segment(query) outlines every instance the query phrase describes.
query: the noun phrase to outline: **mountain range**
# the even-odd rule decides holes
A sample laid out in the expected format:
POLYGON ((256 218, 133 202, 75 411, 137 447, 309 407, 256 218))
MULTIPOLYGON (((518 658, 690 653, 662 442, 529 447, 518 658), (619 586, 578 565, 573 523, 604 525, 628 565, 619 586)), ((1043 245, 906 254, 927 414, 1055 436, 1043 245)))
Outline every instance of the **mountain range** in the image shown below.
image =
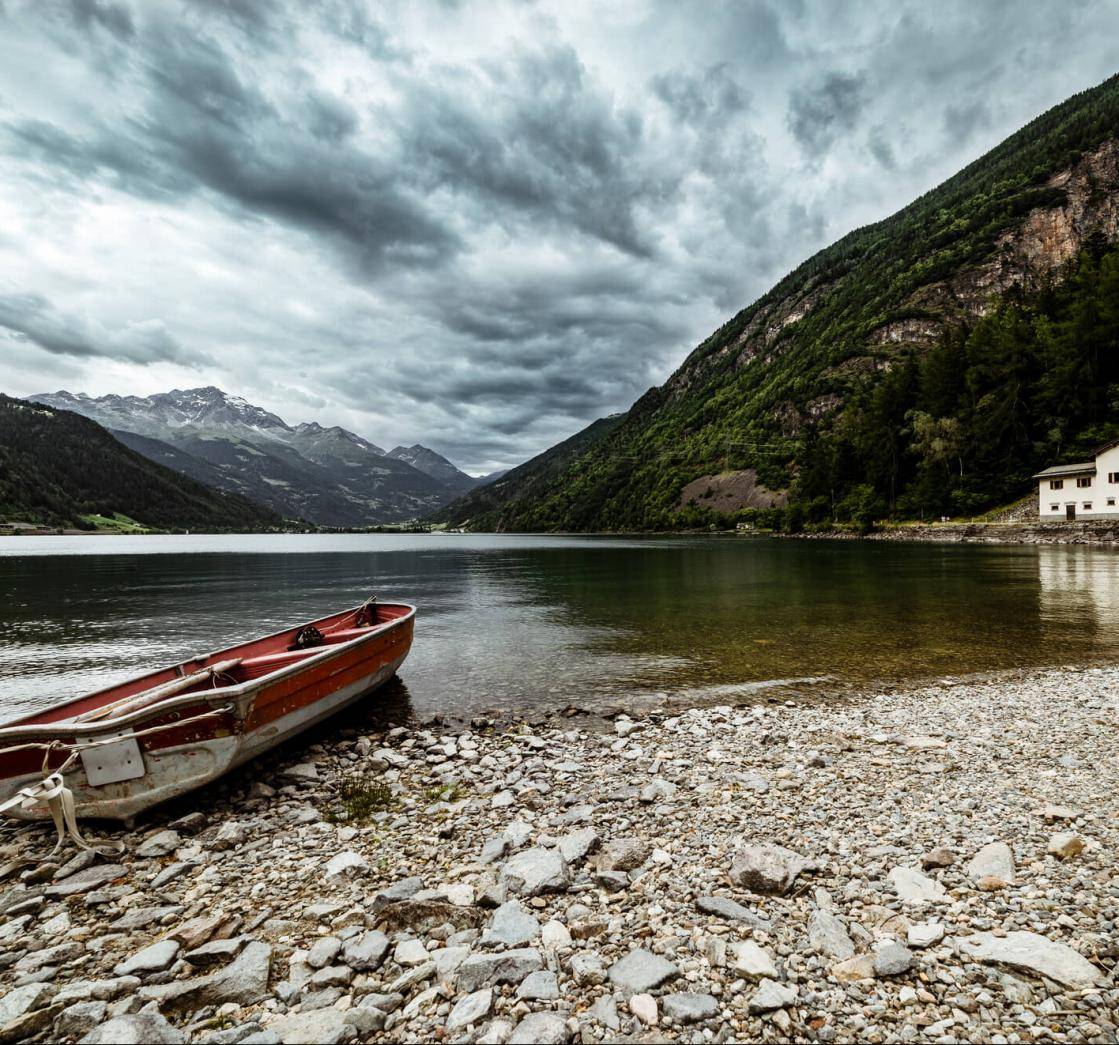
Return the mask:
POLYGON ((144 396, 90 396, 62 391, 31 396, 30 401, 80 414, 106 428, 127 447, 164 466, 217 489, 239 494, 288 518, 331 526, 358 526, 407 520, 427 515, 483 481, 467 475, 438 453, 418 444, 387 451, 347 429, 310 422, 290 425, 273 413, 213 386, 144 396))
POLYGON ((600 422, 442 510, 439 519, 480 530, 627 530, 730 525, 749 518, 794 528, 805 523, 866 522, 878 518, 973 514, 1025 494, 1037 468, 1073 458, 1119 432, 1119 76, 1049 110, 942 184, 885 220, 853 231, 812 257, 701 342, 662 386, 648 390, 622 417, 600 422))
POLYGON ((239 495, 212 489, 154 462, 124 446, 100 425, 69 412, 0 395, 0 520, 91 529, 101 520, 111 520, 122 515, 142 526, 164 529, 186 529, 212 531, 242 531, 280 528, 284 522, 279 515, 239 495))

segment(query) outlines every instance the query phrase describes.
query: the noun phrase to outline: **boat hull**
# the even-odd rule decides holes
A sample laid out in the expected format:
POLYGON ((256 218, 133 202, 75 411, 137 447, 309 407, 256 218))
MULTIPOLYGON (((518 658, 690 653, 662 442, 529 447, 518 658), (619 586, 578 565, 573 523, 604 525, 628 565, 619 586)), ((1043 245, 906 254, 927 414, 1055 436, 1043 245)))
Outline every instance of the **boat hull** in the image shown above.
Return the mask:
MULTIPOLYGON (((354 638, 295 658, 281 652, 256 657, 256 661, 293 661, 242 683, 175 698, 121 719, 108 719, 95 731, 83 727, 82 740, 101 742, 77 759, 65 772, 66 786, 73 792, 78 817, 129 820, 152 807, 201 787, 322 721, 371 693, 392 677, 407 657, 412 642, 414 607, 404 607, 409 612, 354 638), (122 774, 134 774, 128 779, 104 780, 122 774)), ((41 748, 0 755, 0 801, 43 779, 41 748)), ((0 749, 35 736, 35 723, 27 722, 4 730, 0 749)), ((51 815, 45 802, 8 809, 9 814, 28 820, 51 815)), ((50 736, 71 748, 80 734, 68 731, 65 719, 50 723, 50 736)), ((68 751, 51 752, 47 768, 58 769, 68 751)), ((230 651, 222 651, 190 664, 219 659, 230 651)), ((280 633, 280 646, 285 645, 287 633, 280 633)))

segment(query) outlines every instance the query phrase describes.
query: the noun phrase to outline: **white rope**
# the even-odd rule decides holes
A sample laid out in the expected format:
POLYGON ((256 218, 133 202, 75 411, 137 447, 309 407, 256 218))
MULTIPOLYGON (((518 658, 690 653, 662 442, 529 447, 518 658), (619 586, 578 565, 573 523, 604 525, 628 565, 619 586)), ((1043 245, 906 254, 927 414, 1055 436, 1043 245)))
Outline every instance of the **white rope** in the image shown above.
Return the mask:
MULTIPOLYGON (((0 805, 0 814, 19 806, 28 811, 41 803, 46 802, 57 833, 57 840, 47 859, 57 854, 68 836, 78 848, 106 856, 115 855, 109 851, 99 849, 86 841, 78 826, 75 803, 72 791, 66 786, 63 774, 59 769, 37 783, 22 789, 14 796, 0 805)), ((71 754, 62 768, 66 768, 76 756, 71 754)))
POLYGON ((82 745, 65 743, 60 741, 32 742, 5 749, 0 754, 34 748, 45 749, 43 764, 44 779, 21 789, 9 799, 0 804, 0 815, 18 807, 30 813, 45 802, 57 832, 57 840, 47 859, 55 855, 69 837, 79 849, 105 856, 117 855, 113 851, 101 849, 88 843, 83 836, 78 825, 75 800, 71 789, 66 786, 63 773, 69 769, 85 750, 184 726, 206 719, 223 715, 233 711, 233 704, 197 715, 185 720, 153 727, 133 733, 126 737, 114 736, 92 741, 82 745), (69 750, 70 754, 59 768, 48 773, 48 760, 53 750, 69 750))

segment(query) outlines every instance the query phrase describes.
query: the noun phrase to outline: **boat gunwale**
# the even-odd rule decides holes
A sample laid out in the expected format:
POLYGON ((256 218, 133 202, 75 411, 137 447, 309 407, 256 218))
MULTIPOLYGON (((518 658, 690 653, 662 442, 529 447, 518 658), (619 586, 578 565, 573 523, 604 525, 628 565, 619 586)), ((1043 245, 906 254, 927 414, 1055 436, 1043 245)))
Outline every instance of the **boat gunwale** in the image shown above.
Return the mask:
MULTIPOLYGON (((344 642, 331 644, 289 664, 282 665, 267 674, 232 685, 172 697, 119 717, 83 723, 67 720, 46 723, 31 721, 18 722, 0 728, 0 742, 32 738, 84 737, 118 732, 138 723, 163 716, 169 711, 185 706, 197 706, 200 701, 213 705, 237 700, 251 693, 324 663, 360 645, 385 635, 415 618, 417 608, 413 603, 380 601, 379 606, 402 606, 408 610, 405 614, 344 642)), ((267 635, 179 662, 205 661, 242 646, 274 639, 306 624, 289 626, 267 635)), ((138 681, 165 669, 155 669, 132 677, 93 693, 79 696, 54 707, 64 706, 138 681)), ((316 624, 331 617, 343 616, 361 609, 361 605, 327 615, 307 623, 316 624)))

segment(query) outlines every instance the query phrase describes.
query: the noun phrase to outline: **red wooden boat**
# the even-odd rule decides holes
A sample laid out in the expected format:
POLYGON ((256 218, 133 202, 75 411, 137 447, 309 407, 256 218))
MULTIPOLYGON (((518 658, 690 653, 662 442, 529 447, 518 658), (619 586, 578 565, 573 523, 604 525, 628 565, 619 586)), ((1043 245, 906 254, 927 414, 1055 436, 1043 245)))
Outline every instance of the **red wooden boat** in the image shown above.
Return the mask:
POLYGON ((0 728, 0 801, 8 814, 28 819, 59 816, 63 777, 78 816, 128 820, 148 808, 210 782, 249 759, 326 718, 391 678, 408 654, 413 639, 414 606, 370 600, 361 606, 169 667, 47 709, 0 728))

